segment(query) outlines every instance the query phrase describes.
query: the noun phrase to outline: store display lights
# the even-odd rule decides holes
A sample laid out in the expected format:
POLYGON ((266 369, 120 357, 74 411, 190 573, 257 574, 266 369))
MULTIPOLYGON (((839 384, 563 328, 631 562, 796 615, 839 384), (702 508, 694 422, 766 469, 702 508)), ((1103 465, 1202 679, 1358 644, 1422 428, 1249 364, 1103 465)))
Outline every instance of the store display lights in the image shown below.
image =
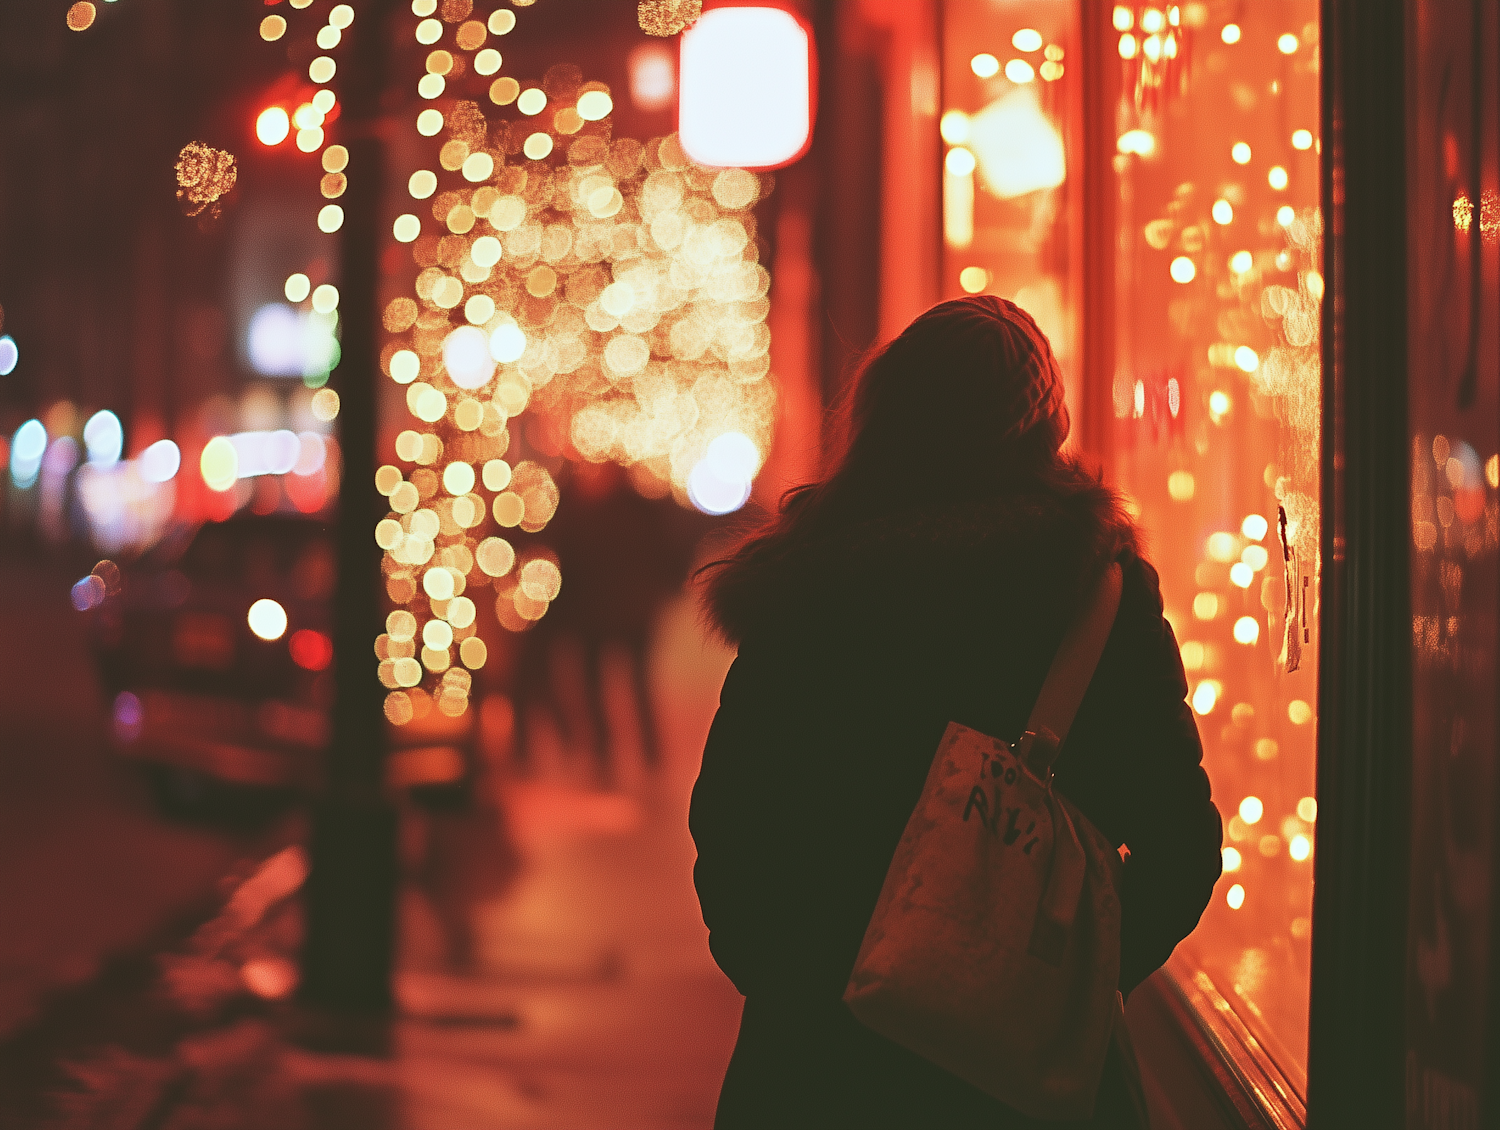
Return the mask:
POLYGON ((1016 84, 1025 84, 1034 81, 1036 74, 1035 70, 1030 63, 1023 59, 1015 58, 1007 62, 1004 69, 1007 79, 1016 84))

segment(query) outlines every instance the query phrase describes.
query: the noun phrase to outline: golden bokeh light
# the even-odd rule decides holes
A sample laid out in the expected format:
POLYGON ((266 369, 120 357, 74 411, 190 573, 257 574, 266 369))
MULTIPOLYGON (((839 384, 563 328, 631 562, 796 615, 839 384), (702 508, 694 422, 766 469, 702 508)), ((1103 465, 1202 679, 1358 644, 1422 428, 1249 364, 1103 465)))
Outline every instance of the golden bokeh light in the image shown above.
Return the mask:
POLYGON ((413 243, 421 234, 421 223, 419 218, 413 214, 406 213, 397 217, 393 224, 393 236, 399 243, 413 243))
POLYGON ((468 20, 460 25, 455 36, 455 42, 462 50, 473 51, 481 47, 487 38, 487 31, 485 25, 477 20, 468 20))
POLYGON ((337 418, 340 408, 340 401, 339 394, 333 389, 325 387, 314 392, 310 402, 310 410, 315 419, 324 422, 329 422, 337 418))
POLYGON ((217 211, 218 202, 233 189, 237 181, 237 167, 234 155, 199 142, 191 142, 182 149, 174 166, 178 184, 177 197, 187 215, 196 216, 206 212, 213 214, 217 211))
POLYGON ((989 286, 990 278, 988 270, 979 266, 968 266, 961 270, 959 276, 959 284, 966 293, 977 294, 982 292, 989 286))
POLYGON ((598 121, 608 116, 613 110, 612 99, 607 91, 597 89, 588 91, 579 96, 576 106, 577 114, 585 121, 598 121))
POLYGON ((981 53, 974 55, 970 61, 970 68, 977 77, 988 79, 999 74, 1001 67, 999 60, 992 54, 986 53, 981 53))
POLYGON ((700 18, 702 13, 702 0, 639 0, 637 7, 638 26, 648 35, 659 37, 668 37, 676 35, 688 28, 700 18))
POLYGON ((281 15, 268 15, 261 22, 259 30, 262 39, 269 42, 279 40, 284 34, 287 28, 286 20, 281 15))

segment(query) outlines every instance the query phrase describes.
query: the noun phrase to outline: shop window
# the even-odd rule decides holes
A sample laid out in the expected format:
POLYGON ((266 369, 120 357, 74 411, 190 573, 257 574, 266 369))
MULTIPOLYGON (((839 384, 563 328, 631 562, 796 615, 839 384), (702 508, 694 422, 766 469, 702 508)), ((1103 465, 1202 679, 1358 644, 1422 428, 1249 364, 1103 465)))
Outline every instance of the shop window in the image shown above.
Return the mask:
POLYGON ((1115 7, 1083 15, 1075 2, 1002 2, 982 5, 951 1, 943 6, 943 296, 985 291, 1013 299, 1038 318, 1063 364, 1075 421, 1088 398, 1115 422, 1111 436, 1091 438, 1139 517, 1181 648, 1215 798, 1225 818, 1224 874, 1197 931, 1178 948, 1167 971, 1198 1010, 1231 1021, 1299 1104, 1305 1094, 1313 862, 1317 823, 1315 782, 1320 518, 1320 310, 1322 301, 1317 0, 1115 7), (1087 313, 1113 319, 1113 370, 1081 372, 1083 266, 1113 261, 1113 307, 1087 313), (1110 182, 1115 219, 1113 246, 1083 247, 1083 170, 1087 164, 1110 182), (1110 86, 1098 104, 1083 104, 1081 35, 1108 41, 1110 86), (1114 152, 1086 163, 1084 133, 1111 139, 1114 152), (1101 129, 1084 130, 1084 114, 1099 114, 1101 129))
POLYGON ((1137 508, 1181 650, 1216 800, 1225 819, 1224 873, 1199 927, 1179 948, 1168 970, 1206 1002, 1229 1009, 1300 1094, 1305 1094, 1313 862, 1316 845, 1315 755, 1317 722, 1321 384, 1320 365, 1321 250, 1318 17, 1317 0, 1113 8, 1113 35, 1122 73, 1116 120, 1116 280, 1113 476, 1137 508))
POLYGON ((1077 323, 1080 243, 1079 180, 1076 168, 1079 113, 1078 7, 1074 0, 1001 0, 980 5, 959 0, 945 4, 942 17, 943 109, 940 124, 944 155, 942 178, 943 223, 942 298, 987 292, 1013 300, 1029 312, 1049 337, 1067 382, 1070 412, 1079 419, 1078 328, 1077 323))

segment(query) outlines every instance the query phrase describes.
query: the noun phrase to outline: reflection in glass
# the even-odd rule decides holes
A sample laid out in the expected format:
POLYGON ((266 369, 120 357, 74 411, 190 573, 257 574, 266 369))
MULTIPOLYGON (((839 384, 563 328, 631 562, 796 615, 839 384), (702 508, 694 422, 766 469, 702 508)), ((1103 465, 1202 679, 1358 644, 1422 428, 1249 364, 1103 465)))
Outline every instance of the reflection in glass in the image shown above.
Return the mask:
POLYGON ((1216 801, 1225 817, 1224 875, 1197 931, 1179 947, 1172 969, 1222 996, 1299 1091, 1305 1078, 1312 862, 1316 849, 1315 758, 1320 499, 1320 269, 1318 11, 1314 0, 1281 0, 1228 10, 1219 4, 1169 8, 1161 26, 1145 26, 1160 10, 1116 7, 1123 86, 1117 110, 1116 366, 1112 394, 1117 425, 1114 476, 1138 508, 1181 650, 1216 801))

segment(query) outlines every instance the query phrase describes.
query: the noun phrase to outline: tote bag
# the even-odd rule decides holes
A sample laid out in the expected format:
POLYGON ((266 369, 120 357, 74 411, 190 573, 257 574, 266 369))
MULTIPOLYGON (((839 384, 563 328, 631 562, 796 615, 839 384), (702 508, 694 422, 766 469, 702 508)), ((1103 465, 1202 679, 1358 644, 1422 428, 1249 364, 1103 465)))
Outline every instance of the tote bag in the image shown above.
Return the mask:
POLYGON ((1121 859, 1110 843, 1052 784, 1052 767, 1096 667, 1118 609, 1123 574, 1118 563, 1109 565, 1084 611, 1066 633, 1020 741, 1013 745, 950 721, 893 858, 843 997, 859 1021, 1031 1118, 1084 1119, 1092 1115, 1114 1027, 1123 1022, 1118 984, 1120 911, 1116 888, 1121 859))

